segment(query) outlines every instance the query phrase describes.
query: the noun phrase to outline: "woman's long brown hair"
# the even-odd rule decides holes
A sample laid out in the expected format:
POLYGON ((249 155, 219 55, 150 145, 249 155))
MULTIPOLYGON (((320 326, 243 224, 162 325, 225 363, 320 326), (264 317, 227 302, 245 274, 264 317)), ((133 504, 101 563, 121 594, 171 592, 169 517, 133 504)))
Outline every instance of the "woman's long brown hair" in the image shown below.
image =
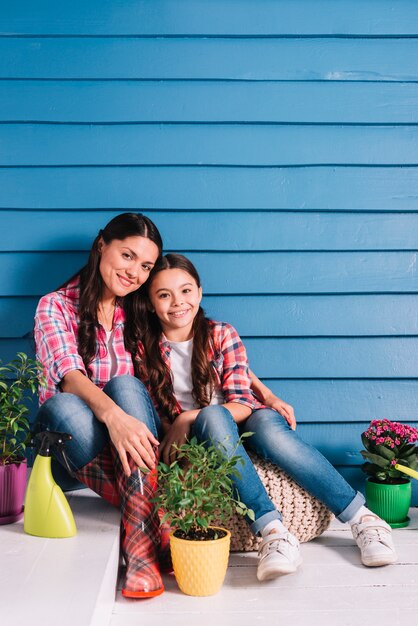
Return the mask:
MULTIPOLYGON (((145 331, 142 339, 144 347, 143 362, 141 366, 141 375, 147 378, 162 415, 173 421, 178 413, 170 371, 163 359, 159 345, 162 332, 161 324, 156 314, 151 311, 151 305, 149 301, 145 303, 148 310, 145 331)), ((213 343, 210 321, 205 315, 204 310, 200 306, 193 322, 192 382, 193 386, 192 395, 199 407, 209 406, 216 382, 216 377, 208 357, 208 353, 213 343)), ((167 269, 180 269, 188 273, 195 281, 199 288, 201 285, 200 278, 193 264, 185 256, 178 254, 167 254, 158 261, 152 271, 147 284, 148 293, 156 274, 167 269)))
MULTIPOLYGON (((114 218, 99 232, 92 245, 87 264, 60 288, 64 287, 79 275, 80 283, 78 343, 78 350, 89 376, 91 375, 90 364, 97 354, 97 329, 99 325, 97 314, 99 303, 102 295, 103 283, 99 268, 100 260, 99 243, 102 239, 107 245, 114 240, 123 240, 128 237, 137 236, 148 238, 157 245, 160 257, 162 253, 162 240, 158 229, 150 219, 139 213, 123 213, 114 218)), ((142 333, 142 325, 146 312, 139 290, 129 294, 119 301, 125 313, 124 340, 126 350, 131 353, 135 372, 138 376, 138 363, 137 358, 138 342, 142 333)))

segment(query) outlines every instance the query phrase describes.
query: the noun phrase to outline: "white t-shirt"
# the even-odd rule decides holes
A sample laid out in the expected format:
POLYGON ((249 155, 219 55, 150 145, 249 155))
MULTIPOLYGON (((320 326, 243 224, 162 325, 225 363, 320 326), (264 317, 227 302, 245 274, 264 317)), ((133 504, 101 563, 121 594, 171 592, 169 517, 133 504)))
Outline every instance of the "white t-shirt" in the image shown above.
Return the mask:
MULTIPOLYGON (((171 372, 173 384, 174 394, 182 409, 184 411, 200 408, 193 397, 192 394, 193 385, 192 380, 192 369, 191 365, 193 346, 193 339, 181 342, 169 342, 171 349, 170 358, 171 372)), ((210 404, 215 404, 219 405, 224 403, 224 397, 221 389, 219 387, 214 390, 210 404)))

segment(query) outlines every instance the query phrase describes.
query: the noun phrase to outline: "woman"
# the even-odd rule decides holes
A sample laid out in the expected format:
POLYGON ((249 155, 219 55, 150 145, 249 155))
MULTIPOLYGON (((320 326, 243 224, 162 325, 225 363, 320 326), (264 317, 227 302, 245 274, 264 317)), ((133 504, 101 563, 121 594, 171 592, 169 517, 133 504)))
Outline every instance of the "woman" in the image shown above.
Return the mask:
MULTIPOLYGON (((112 219, 94 240, 86 266, 59 289, 41 298, 35 316, 35 336, 37 357, 44 367, 48 385, 40 390, 40 409, 38 415, 38 428, 67 432, 74 438, 66 447, 69 458, 76 471, 77 478, 111 503, 121 508, 121 545, 127 568, 122 593, 128 597, 152 597, 164 592, 159 566, 169 568, 169 549, 167 528, 162 534, 150 501, 155 489, 155 472, 141 473, 137 467, 155 468, 158 437, 162 432, 160 422, 146 389, 138 379, 138 343, 142 332, 141 323, 143 317, 138 290, 146 281, 162 250, 162 241, 156 226, 142 214, 124 213, 112 219)), ((259 392, 292 420, 292 409, 277 398, 255 377, 255 384, 259 392)))
MULTIPOLYGON (((148 281, 148 327, 143 340, 143 375, 147 379, 166 432, 160 448, 163 460, 168 464, 176 458, 177 449, 191 433, 200 440, 221 443, 234 454, 240 431, 254 432, 245 444, 262 457, 281 467, 305 489, 324 503, 341 521, 350 523, 355 539, 360 548, 362 563, 368 567, 395 563, 396 557, 389 526, 364 506, 364 497, 355 491, 316 449, 302 441, 276 411, 262 406, 251 393, 248 366, 245 349, 236 331, 230 325, 206 319, 201 307, 202 289, 197 271, 189 260, 178 254, 168 254, 157 262, 148 281)), ((244 447, 240 446, 236 452, 242 459, 241 477, 233 477, 240 498, 256 515, 250 529, 263 537, 257 574, 259 580, 267 580, 296 570, 301 561, 298 541, 282 523, 281 516, 270 500, 244 447)))
POLYGON ((39 428, 67 432, 74 437, 67 447, 69 459, 76 469, 77 478, 112 503, 121 507, 122 549, 127 568, 122 593, 129 597, 149 597, 162 593, 163 589, 157 558, 160 545, 159 525, 148 499, 153 496, 155 479, 153 471, 146 475, 138 471, 139 466, 154 469, 156 458, 155 449, 158 444, 155 412, 143 385, 134 377, 139 333, 138 322, 138 290, 147 279, 162 250, 161 237, 155 225, 145 216, 130 213, 117 216, 100 232, 94 241, 86 266, 59 289, 41 298, 35 315, 35 337, 37 357, 43 365, 48 385, 40 390, 39 428), (153 428, 148 428, 143 421, 145 415, 153 428))

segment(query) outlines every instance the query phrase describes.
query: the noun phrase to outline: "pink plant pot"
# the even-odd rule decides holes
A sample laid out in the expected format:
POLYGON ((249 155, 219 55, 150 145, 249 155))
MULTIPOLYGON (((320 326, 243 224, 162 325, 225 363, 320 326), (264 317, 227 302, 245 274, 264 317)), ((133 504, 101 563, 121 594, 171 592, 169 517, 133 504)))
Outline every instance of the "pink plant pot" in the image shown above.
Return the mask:
POLYGON ((19 463, 0 465, 0 525, 14 523, 23 517, 23 505, 26 485, 27 473, 27 464, 25 459, 19 463))

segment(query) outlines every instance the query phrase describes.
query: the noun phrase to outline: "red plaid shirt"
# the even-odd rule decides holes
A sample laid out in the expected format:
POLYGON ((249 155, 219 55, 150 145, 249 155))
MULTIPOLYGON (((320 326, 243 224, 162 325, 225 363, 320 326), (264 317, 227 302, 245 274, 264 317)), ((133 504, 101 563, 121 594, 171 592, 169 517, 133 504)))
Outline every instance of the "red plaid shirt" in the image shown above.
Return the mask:
MULTIPOLYGON (((257 399, 251 389, 251 381, 246 350, 236 330, 228 323, 210 320, 213 340, 213 344, 209 351, 208 358, 215 372, 218 385, 223 394, 225 403, 235 402, 243 404, 254 410, 265 407, 257 399)), ((169 341, 163 335, 160 341, 160 348, 163 359, 169 369, 171 348, 169 341)), ((182 407, 177 403, 178 414, 182 413, 182 407)), ((152 392, 152 389, 148 389, 156 405, 152 392)))
MULTIPOLYGON (((86 369, 81 357, 78 352, 77 335, 79 322, 79 280, 75 279, 64 288, 41 297, 36 311, 34 333, 35 338, 37 359, 42 363, 47 382, 46 387, 39 387, 39 399, 40 405, 49 398, 60 391, 59 385, 64 376, 72 370, 79 370, 87 375, 86 369)), ((116 376, 128 374, 133 375, 134 371, 131 354, 125 350, 123 333, 125 317, 123 309, 117 303, 114 316, 114 326, 113 345, 117 363, 116 376)), ((106 345, 106 337, 105 330, 100 326, 97 332, 97 353, 90 365, 92 382, 102 389, 110 379, 111 361, 106 345)))

